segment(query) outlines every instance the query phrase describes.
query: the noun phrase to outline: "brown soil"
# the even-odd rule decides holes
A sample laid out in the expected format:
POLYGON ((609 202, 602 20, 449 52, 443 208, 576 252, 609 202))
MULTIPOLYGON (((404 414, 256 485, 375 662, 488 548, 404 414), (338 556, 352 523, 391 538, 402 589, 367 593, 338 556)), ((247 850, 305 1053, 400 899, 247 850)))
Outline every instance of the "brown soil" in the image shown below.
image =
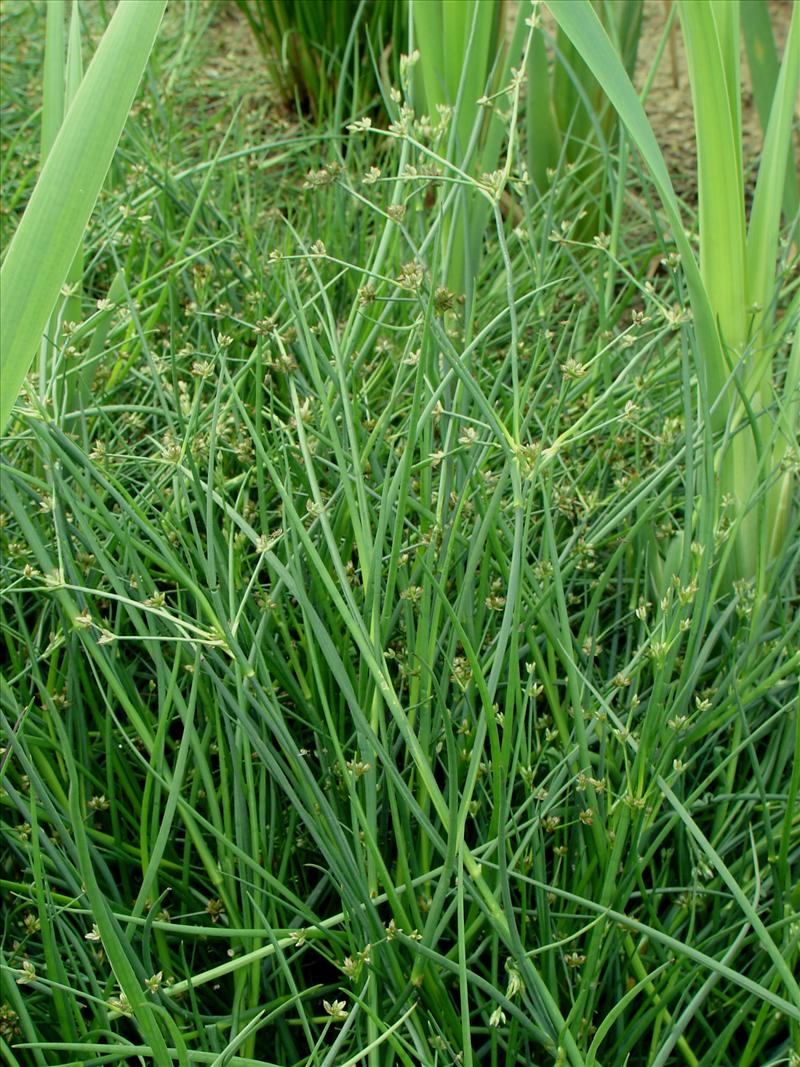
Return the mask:
MULTIPOLYGON (((678 192, 689 202, 696 201, 696 151, 691 93, 681 32, 677 19, 653 81, 645 106, 678 192)), ((211 28, 209 46, 208 82, 223 94, 232 81, 248 91, 248 111, 262 111, 267 129, 283 129, 294 124, 293 116, 277 101, 265 75, 265 64, 243 15, 231 0, 225 0, 217 6, 219 13, 211 28)), ((637 88, 642 87, 653 64, 672 0, 643 0, 644 9, 635 80, 637 88)), ((746 166, 756 162, 761 148, 762 132, 750 85, 745 46, 741 52, 743 92, 742 110, 743 148, 746 166)), ((768 0, 777 49, 782 56, 792 14, 793 0, 768 0)), ((545 14, 547 29, 554 30, 552 20, 545 14)))
POLYGON ((249 131, 257 138, 283 133, 297 126, 297 119, 278 97, 266 72, 266 60, 261 53, 245 16, 232 0, 215 0, 214 18, 209 28, 206 44, 206 62, 198 77, 209 99, 223 109, 230 105, 232 86, 243 96, 243 114, 246 118, 249 131))
MULTIPOLYGON (((691 93, 683 41, 677 21, 657 71, 645 107, 677 189, 689 200, 696 199, 696 152, 691 93)), ((643 24, 635 80, 638 89, 644 84, 656 55, 670 6, 668 0, 644 0, 643 24)), ((751 89, 745 48, 742 42, 741 56, 743 91, 742 110, 743 152, 746 165, 756 161, 761 150, 762 132, 751 89)), ((793 0, 768 0, 778 53, 782 55, 787 37, 793 8, 793 0)))

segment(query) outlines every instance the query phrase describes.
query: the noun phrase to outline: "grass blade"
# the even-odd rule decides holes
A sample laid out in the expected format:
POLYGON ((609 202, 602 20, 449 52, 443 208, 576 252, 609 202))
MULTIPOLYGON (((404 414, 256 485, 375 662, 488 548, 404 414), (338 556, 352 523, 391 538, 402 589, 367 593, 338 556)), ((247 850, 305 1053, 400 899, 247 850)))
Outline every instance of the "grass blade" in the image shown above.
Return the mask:
MULTIPOLYGON (((762 129, 766 133, 779 74, 780 65, 775 44, 768 6, 764 0, 740 0, 742 30, 746 48, 754 98, 762 129)), ((783 198, 783 210, 786 220, 792 220, 800 209, 800 189, 793 152, 787 152, 783 198)))
POLYGON ((792 124, 800 77, 800 20, 796 6, 793 13, 784 59, 777 79, 774 98, 767 126, 747 236, 748 303, 767 307, 770 301, 770 288, 774 282, 781 209, 781 191, 786 175, 781 163, 792 147, 792 124))
POLYGON ((699 268, 686 233, 680 209, 666 164, 641 102, 612 43, 588 0, 550 0, 549 7, 557 21, 587 60, 589 66, 623 121, 647 166, 660 197, 682 259, 691 298, 700 349, 699 372, 709 407, 725 386, 728 375, 715 318, 699 268))
POLYGON ((64 53, 65 45, 64 28, 65 6, 64 0, 52 0, 47 9, 45 54, 43 84, 43 101, 41 143, 41 157, 43 162, 55 141, 63 119, 65 86, 64 79, 64 53))

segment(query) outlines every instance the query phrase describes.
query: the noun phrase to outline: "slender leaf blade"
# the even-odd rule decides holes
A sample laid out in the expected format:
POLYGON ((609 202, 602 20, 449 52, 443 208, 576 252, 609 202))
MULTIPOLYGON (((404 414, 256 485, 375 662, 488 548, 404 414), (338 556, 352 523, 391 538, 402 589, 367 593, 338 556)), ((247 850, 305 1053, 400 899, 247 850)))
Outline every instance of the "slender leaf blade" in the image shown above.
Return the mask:
POLYGON ((700 268, 711 305, 718 316, 726 343, 739 350, 745 341, 745 225, 739 108, 740 85, 738 67, 738 23, 727 7, 704 3, 682 2, 679 7, 687 55, 697 137, 700 232, 700 268))
MULTIPOLYGON (((778 79, 780 66, 773 34, 769 11, 765 0, 740 0, 740 14, 743 38, 745 43, 754 98, 762 129, 766 134, 778 79)), ((800 188, 794 154, 790 149, 787 153, 783 199, 783 212, 787 220, 792 220, 800 208, 800 188)))
POLYGON ((0 271, 0 427, 4 427, 80 243, 115 150, 153 44, 167 0, 121 0, 54 143, 0 271))
POLYGON ((792 126, 800 79, 800 16, 795 6, 783 61, 777 81, 760 163, 747 237, 748 300, 763 307, 768 304, 770 284, 774 278, 784 181, 786 173, 782 163, 792 148, 792 126))
MULTIPOLYGON (((680 209, 665 161, 643 107, 620 58, 589 0, 549 0, 548 6, 559 25, 570 38, 600 84, 625 125, 649 170, 670 223, 686 274, 700 351, 698 371, 706 393, 706 402, 709 406, 725 386, 729 374, 712 306, 683 224, 680 209)), ((724 412, 714 421, 724 423, 724 412)))
POLYGON ((63 118, 65 85, 64 81, 65 15, 65 7, 64 0, 51 0, 47 8, 45 39, 45 53, 43 79, 43 99, 41 145, 41 157, 43 162, 56 139, 63 118))

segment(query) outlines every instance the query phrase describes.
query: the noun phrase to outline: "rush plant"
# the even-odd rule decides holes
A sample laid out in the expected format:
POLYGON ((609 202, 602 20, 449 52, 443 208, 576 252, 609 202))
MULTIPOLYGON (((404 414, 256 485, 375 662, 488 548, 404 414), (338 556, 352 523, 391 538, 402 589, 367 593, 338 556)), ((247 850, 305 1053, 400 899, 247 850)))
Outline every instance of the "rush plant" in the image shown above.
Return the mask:
POLYGON ((370 44, 377 48, 403 36, 405 0, 337 0, 336 4, 322 0, 235 0, 247 20, 259 49, 265 57, 274 87, 287 104, 296 106, 299 112, 309 114, 314 121, 324 121, 340 112, 345 86, 349 83, 356 108, 377 97, 378 91, 368 49, 370 44))
MULTIPOLYGON (((263 106, 263 75, 218 77, 230 30, 221 4, 172 3, 146 85, 86 236, 83 288, 123 307, 69 333, 69 373, 91 397, 66 417, 49 392, 18 407, 0 456, 0 1060, 12 1067, 129 1063, 258 1067, 426 1067, 560 1064, 564 1067, 752 1067, 789 1062, 800 1037, 798 962, 800 739, 797 728, 800 616, 796 610, 800 517, 795 509, 774 568, 788 577, 761 613, 714 590, 734 543, 698 488, 714 485, 713 449, 761 429, 789 419, 794 391, 779 344, 791 328, 797 281, 787 273, 764 331, 774 345, 774 413, 697 424, 689 355, 701 352, 680 307, 682 276, 644 268, 670 249, 662 214, 630 226, 631 139, 602 152, 615 210, 608 239, 576 240, 564 216, 594 203, 591 182, 556 183, 534 199, 524 173, 524 79, 489 72, 469 104, 470 69, 458 72, 457 102, 428 117, 415 91, 425 39, 411 40, 403 84, 386 93, 392 127, 354 115, 346 144, 331 136, 331 122, 289 130, 263 106), (476 240, 473 308, 462 327, 444 280, 455 227, 476 225, 471 196, 491 211, 476 240), (651 543, 667 545, 684 522, 693 539, 664 595, 652 595, 651 543), (465 148, 452 124, 460 98, 473 111, 465 148), (495 118, 501 126, 496 164, 478 154, 495 118)), ((3 218, 28 198, 40 127, 27 90, 41 69, 45 4, 3 0, 0 15, 4 115, 3 218)), ((717 328, 699 263, 686 257, 698 322, 717 328)), ((81 5, 87 31, 105 20, 101 5, 81 5)), ((57 340, 57 397, 66 346, 57 340)))
MULTIPOLYGON (((754 99, 763 132, 767 129, 780 67, 768 5, 762 0, 740 0, 742 34, 746 49, 754 99)), ((796 155, 790 147, 786 163, 786 175, 783 197, 783 209, 785 218, 789 221, 793 220, 800 209, 800 177, 798 173, 796 155)))

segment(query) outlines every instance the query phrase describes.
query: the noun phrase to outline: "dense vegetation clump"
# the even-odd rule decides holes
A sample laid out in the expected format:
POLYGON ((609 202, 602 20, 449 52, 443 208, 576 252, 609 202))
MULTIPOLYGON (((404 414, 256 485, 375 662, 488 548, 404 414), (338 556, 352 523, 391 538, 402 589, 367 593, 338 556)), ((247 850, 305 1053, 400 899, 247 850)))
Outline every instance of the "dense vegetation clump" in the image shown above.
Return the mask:
MULTIPOLYGON (((498 63, 483 56, 486 99, 451 94, 421 16, 381 15, 419 49, 378 55, 372 36, 349 54, 370 79, 298 117, 265 93, 261 59, 233 5, 172 2, 71 273, 4 431, 0 539, 2 587, 0 1049, 10 1065, 137 1063, 316 1067, 553 1064, 575 1067, 730 1067, 796 1064, 800 1024, 800 807, 797 418, 800 401, 796 220, 781 194, 764 238, 747 246, 765 294, 740 338, 728 334, 703 203, 680 200, 638 125, 629 38, 617 67, 574 72, 609 94, 592 134, 563 122, 552 163, 533 180, 536 62, 554 63, 549 24, 526 5, 498 63)), ((3 4, 3 242, 10 243, 36 179, 45 16, 41 5, 3 4)), ((781 175, 793 132, 781 101, 800 65, 800 17, 795 13, 775 94, 781 175)), ((85 58, 113 15, 101 2, 79 7, 85 58)), ((550 4, 586 64, 579 14, 590 5, 550 4)), ((707 40, 703 14, 682 12, 687 40, 707 40)), ((770 210, 757 192, 744 242, 770 210)))

